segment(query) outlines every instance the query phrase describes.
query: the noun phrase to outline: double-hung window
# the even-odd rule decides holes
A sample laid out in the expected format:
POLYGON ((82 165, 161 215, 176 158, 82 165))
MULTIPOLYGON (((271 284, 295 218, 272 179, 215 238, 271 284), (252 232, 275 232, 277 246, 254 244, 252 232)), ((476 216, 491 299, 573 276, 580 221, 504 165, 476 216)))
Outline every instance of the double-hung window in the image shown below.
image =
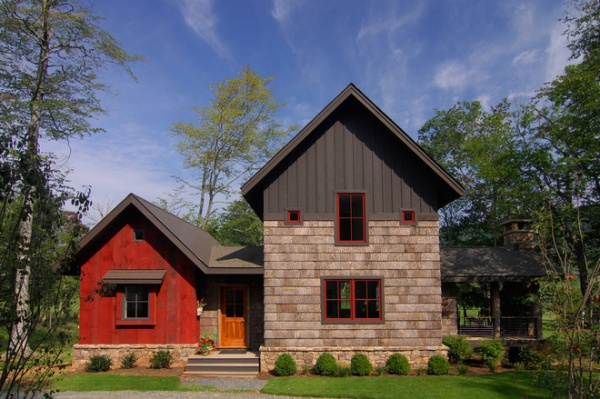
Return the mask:
POLYGON ((366 243, 366 226, 365 197, 365 193, 337 193, 337 200, 336 208, 337 216, 337 243, 342 244, 362 244, 366 243))
POLYGON ((324 316, 322 320, 340 322, 353 321, 357 322, 366 321, 378 321, 382 320, 382 283, 380 279, 332 279, 323 279, 324 316))

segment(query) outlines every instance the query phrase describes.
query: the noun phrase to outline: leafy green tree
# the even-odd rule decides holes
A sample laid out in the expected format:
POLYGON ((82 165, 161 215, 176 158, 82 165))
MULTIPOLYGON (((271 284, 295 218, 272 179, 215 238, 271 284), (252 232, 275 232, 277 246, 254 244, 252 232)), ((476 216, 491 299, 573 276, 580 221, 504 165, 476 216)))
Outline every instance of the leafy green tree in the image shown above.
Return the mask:
POLYGON ((524 189, 518 184, 519 164, 515 161, 516 153, 514 134, 515 119, 509 102, 504 100, 487 113, 478 101, 468 102, 459 102, 448 110, 437 110, 435 116, 424 124, 419 131, 419 143, 465 187, 465 196, 441 210, 442 238, 444 244, 457 245, 499 245, 501 233, 500 224, 510 218, 521 217, 529 211, 522 206, 527 203, 521 200, 524 189))
POLYGON ((190 182, 179 179, 199 197, 196 207, 194 223, 205 229, 215 213, 215 199, 219 196, 227 197, 231 192, 232 186, 254 172, 279 149, 282 140, 292 128, 284 128, 275 119, 276 112, 284 105, 277 103, 269 86, 273 79, 269 77, 265 78, 246 65, 236 78, 227 78, 210 88, 214 96, 209 105, 202 108, 194 107, 198 119, 197 123, 189 122, 177 122, 172 127, 172 131, 179 140, 178 150, 184 157, 184 167, 191 169, 197 174, 197 181, 190 182))
POLYGON ((220 213, 216 219, 210 223, 208 230, 221 244, 226 245, 255 246, 263 245, 263 227, 261 221, 249 205, 245 199, 238 199, 230 203, 224 211, 220 213))
MULTIPOLYGON (((78 195, 64 185, 64 178, 57 173, 51 160, 41 154, 39 144, 41 138, 64 139, 100 131, 90 125, 89 118, 103 112, 95 93, 106 88, 97 78, 98 70, 112 64, 122 67, 131 74, 127 64, 140 58, 127 54, 112 36, 98 27, 98 19, 76 0, 1 0, 0 5, 0 106, 1 197, 2 205, 1 214, 3 255, 1 259, 2 287, 2 328, 8 329, 9 339, 3 345, 6 351, 0 384, 0 390, 19 387, 30 357, 38 352, 28 350, 29 338, 39 320, 39 304, 52 295, 50 284, 58 280, 52 277, 55 251, 49 254, 43 249, 56 232, 58 222, 61 218, 57 211, 62 203, 70 197, 79 205, 79 212, 87 207, 87 197, 83 194, 78 195)), ((44 379, 44 373, 37 371, 32 385, 44 379)))

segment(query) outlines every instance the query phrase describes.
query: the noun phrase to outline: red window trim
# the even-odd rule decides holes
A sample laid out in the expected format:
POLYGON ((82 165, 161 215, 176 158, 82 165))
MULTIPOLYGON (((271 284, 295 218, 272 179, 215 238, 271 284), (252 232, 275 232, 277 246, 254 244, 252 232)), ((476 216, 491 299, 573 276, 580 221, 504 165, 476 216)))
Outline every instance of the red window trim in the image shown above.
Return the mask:
POLYGON ((294 210, 287 210, 286 215, 286 224, 302 224, 301 211, 297 209, 292 209, 294 210), (293 214, 296 213, 297 215, 297 220, 292 220, 291 216, 293 214))
POLYGON ((156 284, 148 284, 149 292, 149 316, 147 319, 143 318, 123 318, 123 309, 124 287, 129 284, 122 285, 118 285, 118 288, 116 298, 116 326, 154 326, 156 323, 156 284))
POLYGON ((366 278, 362 277, 350 278, 333 277, 329 278, 322 278, 322 321, 328 323, 366 323, 383 322, 384 320, 383 315, 383 278, 366 278), (327 302, 333 300, 339 301, 341 298, 327 298, 327 282, 350 282, 350 318, 331 318, 327 317, 327 302), (375 318, 360 318, 356 317, 356 301, 360 299, 370 301, 379 301, 379 317, 375 318), (355 294, 357 282, 374 282, 372 281, 378 282, 379 288, 379 295, 377 299, 361 298, 356 298, 355 294))
POLYGON ((365 193, 347 192, 341 192, 336 194, 336 235, 335 240, 337 244, 341 244, 352 245, 354 244, 363 245, 367 243, 367 226, 366 203, 366 197, 365 193), (348 217, 340 217, 340 196, 350 196, 350 200, 353 197, 362 197, 362 216, 355 216, 351 215, 348 217), (362 232, 363 238, 360 240, 356 239, 344 240, 341 239, 341 219, 357 220, 362 219, 362 232))
POLYGON ((413 225, 417 223, 416 217, 417 218, 415 210, 401 210, 401 224, 409 225, 413 225), (407 221, 406 217, 407 215, 411 215, 411 219, 407 221))

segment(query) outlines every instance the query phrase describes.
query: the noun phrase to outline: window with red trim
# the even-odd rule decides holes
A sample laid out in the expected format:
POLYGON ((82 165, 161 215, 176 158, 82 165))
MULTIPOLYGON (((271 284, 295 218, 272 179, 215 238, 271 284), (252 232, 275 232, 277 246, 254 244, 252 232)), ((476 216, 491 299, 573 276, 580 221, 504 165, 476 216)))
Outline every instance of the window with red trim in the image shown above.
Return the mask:
POLYGON ((366 226, 365 203, 365 193, 337 193, 337 243, 366 243, 366 226))
POLYGON ((402 210, 401 213, 401 220, 402 224, 415 224, 416 222, 416 212, 413 210, 402 210))
POLYGON ((300 210, 288 210, 287 213, 287 223, 290 224, 301 224, 301 214, 300 210))
POLYGON ((324 315, 323 319, 326 321, 375 321, 382 320, 381 299, 381 280, 377 279, 328 279, 324 281, 324 315))

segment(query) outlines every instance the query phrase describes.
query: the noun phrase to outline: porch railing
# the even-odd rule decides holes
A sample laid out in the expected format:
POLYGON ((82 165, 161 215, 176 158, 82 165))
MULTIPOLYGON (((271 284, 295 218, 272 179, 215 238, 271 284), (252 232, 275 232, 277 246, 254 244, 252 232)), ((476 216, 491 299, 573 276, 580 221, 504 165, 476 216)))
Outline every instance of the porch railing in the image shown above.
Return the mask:
MULTIPOLYGON (((533 339, 538 338, 538 326, 540 325, 538 317, 500 317, 500 333, 502 338, 528 338, 533 339)), ((476 337, 487 337, 492 338, 494 329, 492 317, 458 317, 458 334, 476 337)))

